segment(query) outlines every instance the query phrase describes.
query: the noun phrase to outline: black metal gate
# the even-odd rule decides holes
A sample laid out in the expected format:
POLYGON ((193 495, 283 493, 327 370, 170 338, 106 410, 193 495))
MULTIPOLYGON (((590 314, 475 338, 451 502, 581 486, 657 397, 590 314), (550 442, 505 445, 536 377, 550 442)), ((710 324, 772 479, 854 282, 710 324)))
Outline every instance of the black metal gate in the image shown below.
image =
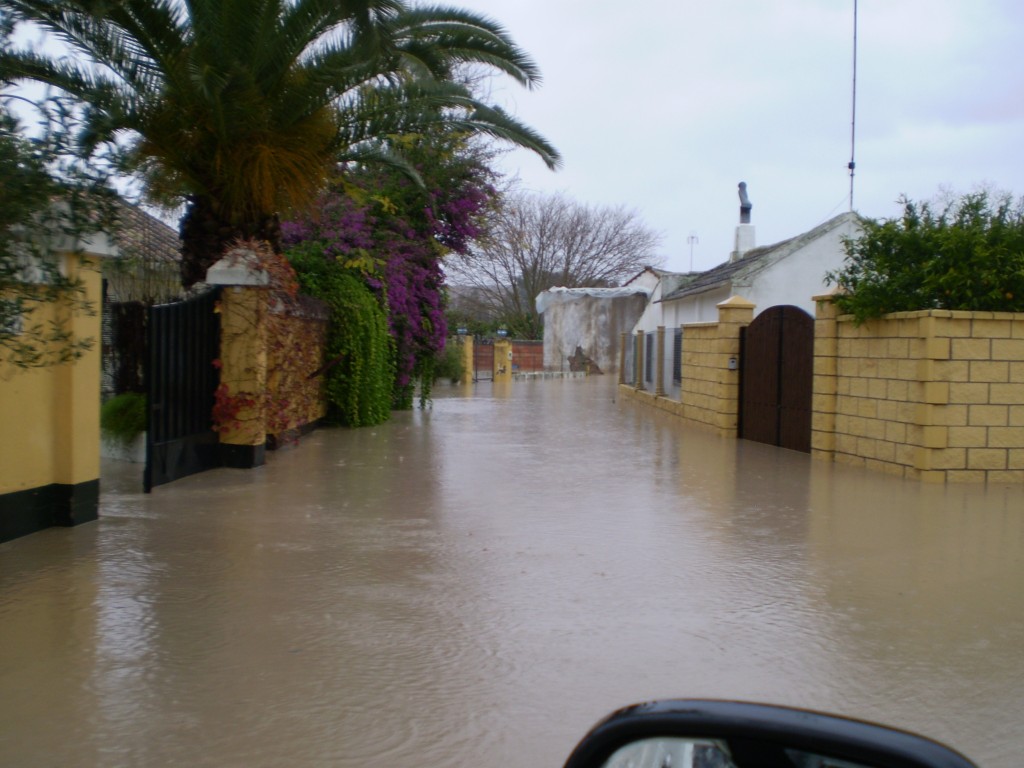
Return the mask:
POLYGON ((148 317, 148 351, 146 376, 148 395, 148 418, 144 486, 146 493, 158 485, 221 465, 217 433, 212 430, 212 411, 220 374, 213 362, 219 357, 220 317, 215 311, 219 289, 186 301, 150 307, 148 317))
POLYGON ((739 434, 742 438, 805 452, 810 452, 813 363, 814 320, 808 313, 795 306, 778 306, 766 310, 741 332, 741 380, 739 434))

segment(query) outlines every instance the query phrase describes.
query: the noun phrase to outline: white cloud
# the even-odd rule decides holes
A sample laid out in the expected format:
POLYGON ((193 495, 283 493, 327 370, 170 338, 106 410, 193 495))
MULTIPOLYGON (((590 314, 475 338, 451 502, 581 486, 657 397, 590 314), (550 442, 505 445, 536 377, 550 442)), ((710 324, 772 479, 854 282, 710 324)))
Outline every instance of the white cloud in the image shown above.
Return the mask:
MULTIPOLYGON (((738 213, 737 182, 748 181, 760 244, 788 238, 845 209, 849 183, 853 0, 739 1, 654 0, 634 7, 600 0, 482 0, 473 6, 501 21, 540 65, 546 82, 536 93, 500 86, 494 96, 553 141, 565 155, 566 170, 553 175, 526 152, 511 152, 504 164, 536 189, 561 190, 583 201, 634 206, 654 229, 664 231, 669 266, 685 270, 689 261, 688 235, 697 231, 696 266, 709 267, 728 257, 738 213)), ((900 193, 929 199, 944 185, 965 192, 986 181, 1011 191, 1024 172, 1024 156, 1018 149, 1024 117, 1024 71, 1019 63, 1018 33, 1024 26, 1024 4, 1009 0, 860 0, 856 204, 866 216, 892 216, 900 193)))

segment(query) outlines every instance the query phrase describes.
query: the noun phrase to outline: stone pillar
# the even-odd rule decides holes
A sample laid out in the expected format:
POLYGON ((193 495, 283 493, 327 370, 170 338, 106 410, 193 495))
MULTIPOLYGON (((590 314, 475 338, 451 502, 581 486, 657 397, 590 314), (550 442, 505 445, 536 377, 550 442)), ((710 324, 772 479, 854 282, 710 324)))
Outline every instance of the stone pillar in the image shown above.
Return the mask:
POLYGON ((816 309, 813 369, 811 455, 829 461, 834 460, 836 441, 836 404, 838 388, 838 327, 837 322, 838 310, 833 301, 833 294, 814 296, 816 309))
POLYGON ((456 342, 460 348, 463 367, 463 372, 460 380, 462 384, 470 384, 473 382, 474 370, 474 337, 466 335, 455 336, 456 342))
POLYGON ((644 343, 645 337, 644 331, 640 330, 636 331, 634 362, 634 378, 635 380, 634 385, 636 390, 640 391, 644 391, 645 353, 644 343))
POLYGON ((719 401, 718 410, 718 426, 722 433, 733 436, 738 436, 740 370, 742 363, 740 359, 740 330, 752 322, 755 305, 741 296, 733 296, 717 305, 719 316, 715 351, 720 371, 718 378, 717 392, 719 401))
POLYGON ((512 364, 513 360, 512 343, 510 339, 501 339, 494 342, 493 377, 493 382, 510 382, 512 379, 512 364))
POLYGON ((256 265, 255 256, 242 249, 236 249, 211 266, 207 274, 208 284, 225 286, 221 296, 221 387, 218 393, 218 408, 225 404, 232 417, 220 426, 219 437, 222 459, 226 467, 249 468, 264 464, 266 447, 267 339, 268 287, 270 276, 256 265))
POLYGON ((629 334, 623 331, 620 335, 619 373, 618 379, 618 383, 622 385, 626 384, 626 372, 627 346, 629 338, 629 334))
POLYGON ((655 396, 665 396, 664 380, 665 358, 665 326, 658 326, 656 332, 656 354, 655 387, 655 396))

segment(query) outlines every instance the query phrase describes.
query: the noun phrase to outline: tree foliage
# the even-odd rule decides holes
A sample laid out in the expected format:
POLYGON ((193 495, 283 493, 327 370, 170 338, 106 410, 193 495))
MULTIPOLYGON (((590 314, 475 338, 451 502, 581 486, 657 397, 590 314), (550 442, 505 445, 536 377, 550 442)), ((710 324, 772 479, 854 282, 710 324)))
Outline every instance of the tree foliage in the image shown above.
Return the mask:
POLYGON ((934 309, 1024 312, 1024 201, 1014 201, 1011 196, 978 192, 964 195, 946 204, 916 203, 901 197, 903 212, 901 218, 863 221, 863 235, 845 242, 847 257, 842 269, 827 275, 828 282, 837 284, 841 290, 835 300, 841 312, 852 314, 860 322, 892 312, 934 309))
POLYGON ((541 321, 535 306, 536 295, 551 287, 607 287, 617 285, 648 266, 658 266, 663 260, 655 253, 662 237, 644 225, 637 212, 621 207, 587 206, 559 194, 541 195, 514 191, 505 195, 489 218, 489 226, 485 235, 476 241, 466 254, 448 260, 446 268, 452 284, 468 287, 469 303, 503 325, 516 337, 534 339, 542 337, 541 321))
POLYGON ((0 53, 0 67, 17 80, 32 80, 58 87, 87 106, 84 142, 90 148, 115 141, 123 151, 124 168, 137 174, 156 200, 188 204, 182 226, 184 284, 200 280, 228 243, 239 237, 266 239, 278 250, 278 214, 304 209, 321 191, 340 161, 381 162, 413 172, 396 147, 395 138, 451 126, 472 135, 485 135, 533 150, 553 168, 559 161, 557 151, 540 135, 500 109, 480 101, 458 76, 464 66, 480 66, 530 87, 540 82, 537 67, 499 24, 482 15, 436 5, 412 7, 401 0, 189 0, 120 0, 116 2, 29 0, 4 0, 4 7, 16 21, 34 23, 70 47, 72 56, 7 47, 0 53))
POLYGON ((456 133, 427 137, 406 137, 402 151, 413 162, 422 184, 413 183, 408 176, 391 168, 351 166, 328 193, 304 215, 283 223, 282 231, 285 244, 317 242, 325 258, 362 272, 368 285, 375 291, 387 312, 389 329, 395 344, 394 408, 411 408, 417 387, 422 405, 428 399, 435 376, 433 369, 446 340, 444 276, 440 262, 447 252, 468 252, 469 244, 480 232, 482 214, 488 207, 494 193, 486 163, 487 155, 456 133))
POLYGON ((95 309, 87 299, 81 279, 62 270, 61 253, 78 250, 86 238, 99 230, 112 228, 115 220, 114 197, 105 172, 82 161, 74 152, 72 136, 78 122, 69 104, 60 98, 44 99, 35 105, 42 123, 35 137, 29 138, 8 105, 8 97, 0 96, 0 291, 0 364, 21 368, 46 366, 75 360, 94 345, 95 339, 73 335, 66 318, 49 317, 44 308, 59 304, 67 315, 93 314, 95 309))

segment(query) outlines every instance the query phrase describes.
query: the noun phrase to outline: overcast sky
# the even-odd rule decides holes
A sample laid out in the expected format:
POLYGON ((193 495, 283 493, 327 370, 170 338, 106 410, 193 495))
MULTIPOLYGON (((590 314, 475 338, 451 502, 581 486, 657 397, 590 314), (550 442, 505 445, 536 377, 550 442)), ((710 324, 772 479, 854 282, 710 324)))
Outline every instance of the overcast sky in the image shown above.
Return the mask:
MULTIPOLYGON (((729 258, 738 216, 737 182, 747 181, 758 246, 795 236, 848 209, 853 59, 853 0, 651 0, 633 5, 609 0, 449 0, 499 20, 540 65, 545 83, 533 92, 511 85, 496 86, 492 97, 551 140, 564 155, 564 169, 553 174, 532 154, 517 150, 503 159, 504 169, 539 191, 561 191, 582 202, 631 207, 664 238, 662 251, 668 268, 685 272, 690 267, 690 236, 694 233, 693 268, 707 269, 729 258)), ((931 199, 943 188, 963 193, 983 184, 1024 195, 1024 56, 1024 3, 1019 0, 859 0, 855 209, 869 217, 897 216, 896 198, 931 199)))

